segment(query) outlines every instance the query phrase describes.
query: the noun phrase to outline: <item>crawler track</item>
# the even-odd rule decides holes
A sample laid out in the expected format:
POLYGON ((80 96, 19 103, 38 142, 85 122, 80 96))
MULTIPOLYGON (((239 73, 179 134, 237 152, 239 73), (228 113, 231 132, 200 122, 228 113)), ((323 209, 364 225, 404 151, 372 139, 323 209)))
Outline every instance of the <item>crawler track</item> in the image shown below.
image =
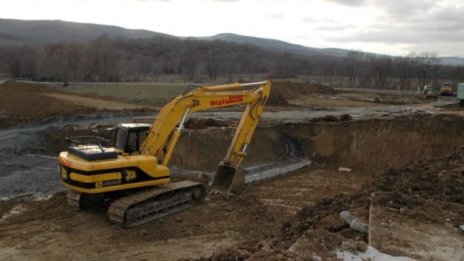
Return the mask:
POLYGON ((195 204, 203 201, 206 195, 206 189, 204 185, 200 183, 189 181, 183 181, 165 185, 152 189, 139 192, 126 197, 121 198, 112 202, 108 209, 108 215, 110 220, 124 227, 131 227, 142 224, 191 207, 195 204))

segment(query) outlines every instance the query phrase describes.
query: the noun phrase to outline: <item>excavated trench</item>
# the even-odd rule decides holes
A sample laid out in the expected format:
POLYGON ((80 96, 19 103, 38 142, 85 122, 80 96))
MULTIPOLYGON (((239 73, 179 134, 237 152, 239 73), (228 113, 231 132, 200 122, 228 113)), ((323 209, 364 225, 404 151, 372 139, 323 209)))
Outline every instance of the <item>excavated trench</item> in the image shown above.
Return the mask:
MULTIPOLYGON (((464 139, 462 132, 464 125, 464 120, 457 116, 445 116, 415 115, 399 117, 391 119, 373 119, 333 122, 289 123, 277 125, 266 123, 256 129, 253 139, 247 150, 248 157, 244 160, 243 165, 247 167, 287 160, 293 158, 308 158, 317 164, 337 167, 341 166, 375 174, 390 167, 398 168, 404 166, 414 160, 425 160, 445 156, 463 145, 464 139)), ((209 127, 205 125, 201 128, 185 129, 179 141, 172 158, 171 164, 185 169, 210 172, 214 171, 225 155, 235 132, 235 127, 209 127)), ((96 135, 109 138, 111 134, 106 127, 97 125, 89 128, 78 128, 74 126, 69 126, 62 128, 50 128, 38 134, 39 138, 22 148, 17 148, 17 153, 27 153, 56 155, 67 147, 66 137, 80 135, 96 135)))
MULTIPOLYGON (((243 163, 244 167, 283 161, 296 157, 308 158, 317 165, 337 168, 342 166, 371 175, 379 175, 390 167, 397 168, 402 167, 413 161, 424 160, 445 156, 456 150, 464 144, 464 136, 462 132, 464 122, 462 118, 450 116, 425 116, 403 117, 392 119, 378 119, 338 122, 325 122, 277 125, 258 128, 248 150, 248 156, 243 163)), ((180 140, 172 159, 172 164, 186 169, 210 172, 214 171, 217 163, 224 157, 235 130, 231 128, 209 128, 198 130, 187 130, 180 140)))
MULTIPOLYGON (((279 174, 288 172, 293 169, 285 169, 289 164, 293 164, 295 159, 311 161, 315 166, 331 169, 342 167, 349 168, 370 177, 374 177, 383 173, 389 168, 400 168, 407 165, 413 161, 425 161, 429 159, 447 156, 464 144, 464 137, 462 133, 464 122, 462 118, 455 116, 445 116, 415 115, 388 119, 371 119, 350 121, 330 122, 292 123, 274 125, 267 122, 257 129, 247 152, 248 156, 243 163, 244 169, 254 169, 262 167, 266 169, 284 169, 279 174)), ((195 175, 202 173, 213 173, 226 153, 235 131, 234 127, 209 127, 205 124, 202 128, 186 129, 181 137, 173 155, 171 162, 174 171, 190 171, 195 175)), ((65 137, 80 135, 97 135, 109 138, 110 133, 105 129, 109 126, 94 126, 90 128, 77 128, 73 126, 68 126, 60 129, 52 128, 41 132, 35 143, 28 143, 27 147, 17 148, 17 153, 28 154, 47 154, 51 156, 57 155, 59 151, 66 150, 67 144, 65 137)))

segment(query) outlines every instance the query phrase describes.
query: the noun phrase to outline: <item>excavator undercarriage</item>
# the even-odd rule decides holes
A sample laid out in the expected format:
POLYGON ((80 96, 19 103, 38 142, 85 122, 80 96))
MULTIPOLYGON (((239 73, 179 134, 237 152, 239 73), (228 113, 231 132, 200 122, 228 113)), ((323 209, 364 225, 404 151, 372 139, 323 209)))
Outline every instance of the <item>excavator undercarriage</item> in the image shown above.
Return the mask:
POLYGON ((69 190, 67 194, 67 201, 68 205, 76 209, 94 209, 107 208, 107 213, 110 220, 124 227, 131 227, 164 217, 191 207, 197 204, 203 203, 207 193, 206 186, 200 183, 186 180, 187 181, 176 182, 158 186, 151 188, 147 188, 137 191, 115 194, 87 194, 69 190))

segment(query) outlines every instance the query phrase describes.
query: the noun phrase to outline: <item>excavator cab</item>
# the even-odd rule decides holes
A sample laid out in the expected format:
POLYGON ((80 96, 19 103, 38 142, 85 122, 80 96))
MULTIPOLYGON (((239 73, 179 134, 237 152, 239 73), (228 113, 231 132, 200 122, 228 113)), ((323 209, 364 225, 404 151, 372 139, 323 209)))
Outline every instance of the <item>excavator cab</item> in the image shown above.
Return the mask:
POLYGON ((116 149, 120 150, 125 153, 132 154, 140 154, 140 148, 141 144, 145 141, 148 132, 151 126, 150 124, 134 123, 124 123, 122 124, 118 124, 115 129, 113 144, 116 149))

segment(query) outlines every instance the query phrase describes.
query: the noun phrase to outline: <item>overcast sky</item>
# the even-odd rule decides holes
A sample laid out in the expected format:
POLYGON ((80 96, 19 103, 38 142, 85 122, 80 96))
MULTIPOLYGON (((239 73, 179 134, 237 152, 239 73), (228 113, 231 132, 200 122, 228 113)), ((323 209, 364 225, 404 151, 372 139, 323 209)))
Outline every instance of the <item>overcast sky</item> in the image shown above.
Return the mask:
POLYGON ((0 9, 0 18, 25 19, 57 19, 71 21, 115 25, 133 29, 145 29, 180 36, 207 36, 226 32, 261 37, 278 39, 307 46, 323 48, 334 47, 395 55, 405 55, 411 52, 434 52, 441 56, 451 55, 464 56, 464 0, 285 0, 131 0, 4 0, 0 9))

